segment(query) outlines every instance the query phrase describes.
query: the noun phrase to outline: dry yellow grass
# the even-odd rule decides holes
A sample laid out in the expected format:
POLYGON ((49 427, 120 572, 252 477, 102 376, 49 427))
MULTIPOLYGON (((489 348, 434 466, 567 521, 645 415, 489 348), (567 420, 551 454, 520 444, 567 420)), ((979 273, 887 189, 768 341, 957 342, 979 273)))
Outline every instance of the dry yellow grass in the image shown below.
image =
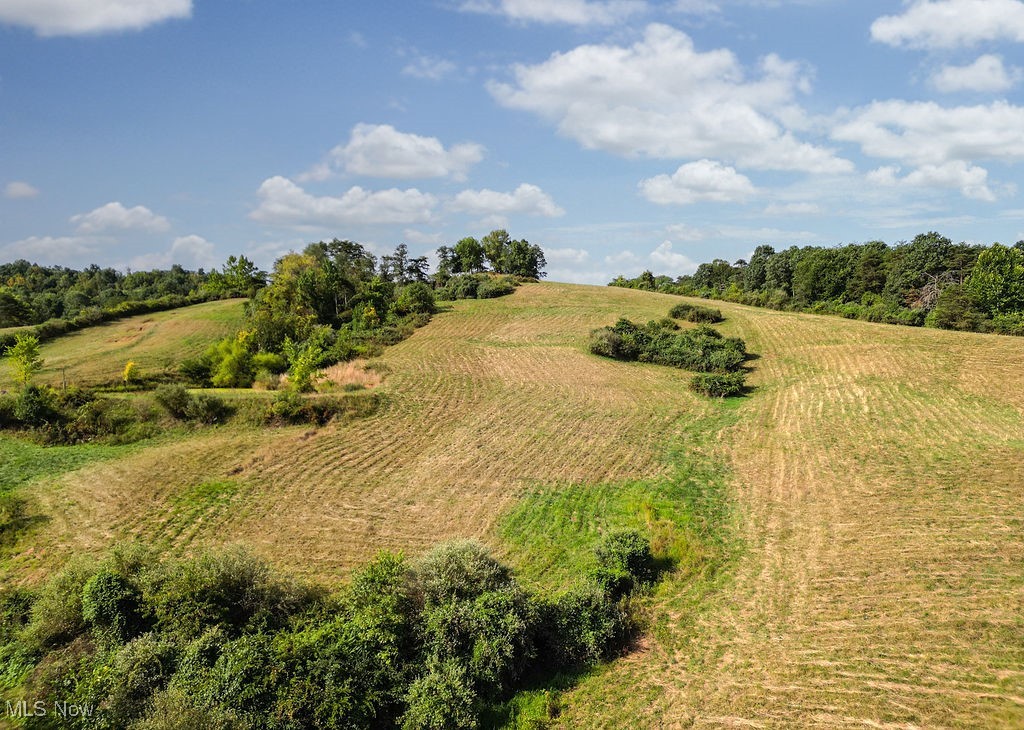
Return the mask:
MULTIPOLYGON (((759 389, 743 406, 739 425, 724 436, 734 470, 739 531, 747 547, 731 578, 688 624, 672 623, 667 635, 580 687, 564 720, 567 726, 734 727, 1024 727, 1024 340, 888 326, 722 305, 730 330, 746 338, 752 350, 761 354, 752 381, 759 389)), ((672 613, 676 589, 669 585, 659 598, 662 611, 672 613)))
MULTIPOLYGON (((654 599, 660 630, 646 637, 640 650, 586 679, 566 697, 565 727, 1023 727, 1024 709, 1024 339, 903 328, 721 304, 727 333, 743 336, 754 353, 753 394, 739 406, 739 424, 717 436, 721 456, 731 464, 734 528, 743 548, 714 592, 697 603, 678 578, 666 580, 654 599)), ((505 300, 462 302, 380 358, 382 410, 372 418, 313 431, 223 429, 160 445, 32 485, 29 492, 51 521, 8 565, 13 577, 43 573, 72 552, 101 550, 113 541, 135 534, 177 553, 216 543, 243 541, 287 568, 333 581, 380 548, 421 549, 445 537, 475 535, 494 542, 496 520, 532 485, 599 484, 669 474, 668 450, 690 422, 724 407, 689 394, 686 374, 660 367, 604 361, 584 352, 587 331, 623 315, 643 320, 664 315, 676 298, 626 290, 545 284, 525 286, 505 300)))
POLYGON ((16 573, 27 560, 39 574, 71 552, 102 550, 114 540, 136 535, 175 551, 222 542, 244 542, 286 568, 332 581, 383 548, 417 551, 452 536, 476 536, 492 540, 493 525, 527 487, 540 483, 593 483, 660 474, 666 469, 664 445, 684 419, 715 407, 686 390, 686 374, 669 369, 627 365, 596 358, 584 350, 589 330, 625 314, 641 319, 664 315, 665 301, 629 291, 555 285, 526 285, 509 298, 459 302, 375 362, 373 372, 385 374, 379 391, 385 405, 375 417, 313 431, 305 428, 215 431, 142 451, 117 461, 93 465, 34 488, 40 510, 52 516, 49 527, 33 539, 31 558, 11 563, 16 573), (230 481, 230 497, 182 508, 181 496, 202 483, 230 481))

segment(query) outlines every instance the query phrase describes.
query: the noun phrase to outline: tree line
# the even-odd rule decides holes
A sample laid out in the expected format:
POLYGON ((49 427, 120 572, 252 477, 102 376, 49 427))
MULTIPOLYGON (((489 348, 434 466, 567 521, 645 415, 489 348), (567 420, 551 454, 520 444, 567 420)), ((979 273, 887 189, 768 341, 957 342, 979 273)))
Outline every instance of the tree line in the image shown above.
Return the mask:
POLYGON ((739 260, 733 263, 720 259, 701 264, 694 274, 673 278, 646 271, 634 279, 618 276, 610 285, 721 299, 759 306, 839 315, 850 318, 907 325, 1024 335, 1024 240, 1008 247, 998 243, 987 246, 953 242, 934 231, 891 246, 881 241, 833 247, 791 247, 777 252, 771 245, 758 245, 749 261, 739 260))

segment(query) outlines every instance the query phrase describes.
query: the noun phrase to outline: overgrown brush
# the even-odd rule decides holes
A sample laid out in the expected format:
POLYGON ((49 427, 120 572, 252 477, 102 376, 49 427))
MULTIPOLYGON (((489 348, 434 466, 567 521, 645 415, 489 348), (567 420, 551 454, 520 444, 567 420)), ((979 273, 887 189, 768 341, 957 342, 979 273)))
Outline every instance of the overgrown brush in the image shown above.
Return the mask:
POLYGON ((475 728, 483 714, 525 686, 612 657, 625 643, 633 626, 627 596, 629 588, 655 579, 647 540, 635 532, 614 533, 596 547, 593 576, 568 592, 551 596, 528 591, 478 543, 463 541, 442 545, 413 562, 385 552, 355 574, 348 585, 334 593, 278 575, 264 562, 241 550, 210 552, 183 561, 163 560, 137 547, 119 547, 100 563, 77 559, 34 594, 10 592, 0 595, 0 671, 27 696, 93 708, 90 716, 69 719, 69 727, 168 727, 168 712, 206 726, 253 728, 339 728, 344 727, 475 728))
MULTIPOLYGON (((621 317, 615 325, 596 329, 591 332, 589 348, 592 353, 620 360, 647 362, 693 371, 699 374, 691 381, 690 388, 705 395, 721 397, 743 393, 745 374, 741 367, 747 357, 746 346, 742 339, 725 337, 715 329, 705 324, 699 324, 696 328, 683 330, 671 319, 653 320, 642 326, 621 317)), ((672 309, 672 316, 679 318, 688 317, 694 312, 712 312, 716 311, 683 303, 672 309)), ((697 314, 701 318, 711 315, 697 314)))

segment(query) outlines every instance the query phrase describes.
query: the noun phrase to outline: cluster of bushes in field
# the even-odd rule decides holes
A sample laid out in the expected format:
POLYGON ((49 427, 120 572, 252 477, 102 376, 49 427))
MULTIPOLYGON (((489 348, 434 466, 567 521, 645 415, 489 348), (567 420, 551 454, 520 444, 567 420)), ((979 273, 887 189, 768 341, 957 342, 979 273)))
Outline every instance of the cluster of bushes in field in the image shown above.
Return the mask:
POLYGON ((232 419, 255 425, 282 425, 306 423, 321 426, 332 420, 368 416, 380 405, 378 399, 371 396, 354 397, 346 393, 305 397, 292 390, 283 390, 272 399, 262 397, 240 398, 229 401, 207 392, 191 392, 180 384, 162 384, 151 392, 125 397, 72 386, 62 389, 45 386, 29 385, 15 392, 0 394, 0 429, 17 432, 45 445, 64 445, 84 443, 127 444, 155 436, 168 426, 178 424, 205 426, 225 423, 232 419))
POLYGON ((474 274, 470 273, 453 275, 440 287, 435 292, 438 300, 447 301, 462 299, 481 299, 494 298, 511 294, 519 284, 520 278, 507 275, 494 275, 483 273, 474 274))
MULTIPOLYGON (((710 396, 721 397, 738 394, 743 391, 745 376, 742 366, 747 357, 746 347, 743 339, 724 336, 712 327, 702 323, 692 329, 682 329, 671 319, 652 320, 645 325, 640 325, 621 317, 613 326, 596 329, 591 333, 589 347, 592 353, 616 359, 660 364, 697 372, 689 385, 693 390, 710 396)), ((720 314, 715 310, 683 304, 673 309, 672 314, 677 317, 720 318, 720 314)))
POLYGON ((91 390, 72 387, 63 390, 45 386, 27 385, 18 392, 0 394, 0 428, 25 432, 44 444, 70 444, 88 442, 129 443, 153 436, 158 432, 158 414, 152 404, 143 400, 101 396, 91 390))
POLYGON ((686 303, 678 303, 670 311, 670 317, 696 323, 711 324, 723 322, 723 317, 720 310, 686 303))
POLYGON ((119 548, 99 564, 76 560, 36 592, 11 587, 0 593, 0 674, 15 691, 7 696, 66 702, 91 708, 91 715, 69 721, 71 726, 152 729, 178 727, 233 728, 479 728, 481 715, 504 702, 526 683, 595 664, 622 649, 635 625, 628 596, 634 587, 655 580, 654 562, 647 541, 635 532, 610 533, 597 547, 591 576, 567 592, 549 596, 528 591, 478 543, 463 541, 444 544, 415 560, 384 552, 353 576, 349 584, 334 593, 275 574, 265 563, 239 550, 208 553, 183 561, 160 561, 138 548, 119 548))
POLYGON ((1024 240, 1009 248, 998 243, 988 246, 958 243, 931 231, 891 247, 880 241, 836 247, 794 247, 779 251, 768 245, 757 246, 750 261, 739 260, 732 264, 722 259, 700 265, 694 275, 674 279, 645 272, 635 279, 617 278, 610 285, 713 298, 764 307, 829 314, 875 322, 1020 335, 1024 335, 1024 240))

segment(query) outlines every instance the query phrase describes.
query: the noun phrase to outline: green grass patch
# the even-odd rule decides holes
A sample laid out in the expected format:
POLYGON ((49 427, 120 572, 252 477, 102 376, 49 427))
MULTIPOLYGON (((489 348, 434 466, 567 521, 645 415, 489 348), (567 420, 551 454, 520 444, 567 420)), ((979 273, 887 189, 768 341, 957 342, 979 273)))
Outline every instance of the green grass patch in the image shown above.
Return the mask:
POLYGON ((46 447, 9 436, 0 436, 0 492, 9 491, 39 478, 54 477, 93 462, 121 457, 137 449, 137 445, 106 445, 86 444, 46 447))
POLYGON ((662 478, 597 484, 570 484, 540 485, 529 491, 500 522, 499 535, 513 564, 524 578, 551 589, 566 588, 593 564, 592 548, 601 536, 615 529, 637 529, 649 535, 656 556, 673 564, 676 570, 698 575, 718 568, 730 552, 729 506, 725 491, 728 470, 720 456, 714 453, 715 436, 737 419, 739 409, 725 402, 708 418, 680 423, 680 436, 668 446, 666 457, 672 472, 662 478))

